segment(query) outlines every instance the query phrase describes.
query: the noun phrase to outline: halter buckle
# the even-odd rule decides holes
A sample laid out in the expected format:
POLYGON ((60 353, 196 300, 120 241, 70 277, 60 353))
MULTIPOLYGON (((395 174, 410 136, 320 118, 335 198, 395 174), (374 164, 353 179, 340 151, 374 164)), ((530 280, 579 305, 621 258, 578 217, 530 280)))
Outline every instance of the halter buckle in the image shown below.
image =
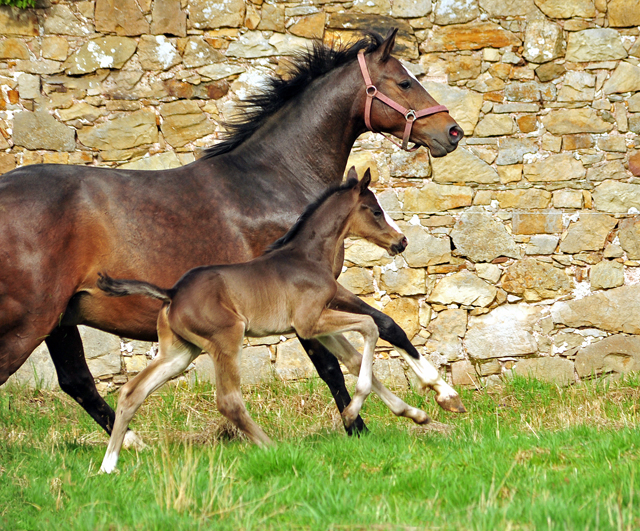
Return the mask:
POLYGON ((378 92, 378 90, 376 86, 374 85, 367 85, 366 90, 366 94, 370 97, 375 97, 378 92))
POLYGON ((416 113, 414 110, 410 109, 405 115, 405 119, 408 121, 415 121, 416 117, 416 113))

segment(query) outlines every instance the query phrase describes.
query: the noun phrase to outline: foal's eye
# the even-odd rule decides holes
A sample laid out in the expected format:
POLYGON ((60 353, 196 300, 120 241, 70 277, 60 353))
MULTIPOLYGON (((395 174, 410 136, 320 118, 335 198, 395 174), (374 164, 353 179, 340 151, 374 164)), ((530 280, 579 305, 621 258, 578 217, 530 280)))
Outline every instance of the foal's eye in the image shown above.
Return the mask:
POLYGON ((398 85, 401 88, 405 90, 410 88, 411 86, 411 81, 409 80, 404 80, 400 82, 399 81, 398 85))
POLYGON ((383 215, 382 211, 376 211, 378 210, 374 211, 373 210, 373 214, 375 218, 379 218, 383 215))

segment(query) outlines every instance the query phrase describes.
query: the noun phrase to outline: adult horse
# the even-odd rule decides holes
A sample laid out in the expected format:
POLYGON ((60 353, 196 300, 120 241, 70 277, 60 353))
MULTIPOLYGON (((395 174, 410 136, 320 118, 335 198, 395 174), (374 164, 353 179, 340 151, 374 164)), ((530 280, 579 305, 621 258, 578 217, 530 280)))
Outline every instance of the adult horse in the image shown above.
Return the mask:
MULTIPOLYGON (((100 270, 121 278, 143 278, 157 285, 172 285, 186 270, 206 263, 233 263, 250 260, 285 233, 312 198, 342 178, 352 145, 368 127, 402 137, 407 129, 411 141, 429 148, 433 156, 443 156, 455 149, 463 131, 443 109, 416 121, 417 112, 406 117, 372 96, 378 91, 409 108, 435 108, 437 103, 391 54, 395 40, 395 30, 385 39, 373 34, 351 46, 338 49, 318 45, 296 60, 291 77, 271 79, 268 89, 246 102, 244 119, 232 125, 228 136, 194 163, 180 168, 154 172, 65 165, 35 165, 17 169, 0 178, 0 385, 17 370, 44 339, 56 369, 61 389, 76 400, 110 434, 115 414, 98 393, 86 362, 77 325, 81 324, 129 338, 156 341, 156 320, 161 304, 147 298, 110 299, 95 286, 100 270), (365 51, 362 60, 376 88, 364 84, 358 51, 365 51)), ((345 310, 372 315, 380 330, 380 336, 398 347, 413 368, 423 372, 423 384, 436 388, 436 399, 446 410, 465 411, 457 394, 437 388, 435 370, 422 358, 399 327, 388 317, 361 302, 345 310)), ((318 341, 302 341, 321 377, 327 382, 341 412, 350 401, 337 360, 318 341)), ((361 418, 354 423, 355 430, 365 429, 361 418)), ((341 268, 341 255, 336 266, 336 276, 341 268)))

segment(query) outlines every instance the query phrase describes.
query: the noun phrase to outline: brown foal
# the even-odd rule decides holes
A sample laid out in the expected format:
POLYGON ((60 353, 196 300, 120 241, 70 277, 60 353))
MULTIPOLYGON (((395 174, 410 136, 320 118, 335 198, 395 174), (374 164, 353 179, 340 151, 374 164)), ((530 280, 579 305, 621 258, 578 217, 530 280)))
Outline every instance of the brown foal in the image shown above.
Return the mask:
POLYGON ((248 414, 241 394, 239 365, 244 336, 259 337, 295 331, 303 339, 318 338, 358 377, 355 394, 343 414, 345 425, 351 426, 372 388, 396 414, 409 417, 419 424, 430 421, 425 413, 407 405, 380 384, 372 375, 373 354, 379 331, 370 316, 332 309, 340 306, 340 301, 355 297, 337 283, 335 271, 343 266, 337 258, 348 234, 363 237, 385 249, 393 256, 406 248, 406 237, 389 225, 373 193, 369 190, 370 174, 368 169, 360 182, 353 167, 345 184, 330 189, 306 210, 287 234, 274 243, 263 256, 242 264, 205 266, 191 269, 170 289, 166 290, 145 282, 130 280, 116 280, 103 275, 97 285, 111 296, 146 295, 165 301, 158 320, 159 355, 138 375, 121 389, 114 427, 101 470, 109 473, 115 468, 128 424, 147 396, 170 379, 179 375, 203 351, 210 353, 215 366, 217 405, 220 412, 240 428, 257 445, 270 444, 270 439, 248 414), (357 331, 365 338, 363 355, 343 343, 340 334, 348 331, 357 331))

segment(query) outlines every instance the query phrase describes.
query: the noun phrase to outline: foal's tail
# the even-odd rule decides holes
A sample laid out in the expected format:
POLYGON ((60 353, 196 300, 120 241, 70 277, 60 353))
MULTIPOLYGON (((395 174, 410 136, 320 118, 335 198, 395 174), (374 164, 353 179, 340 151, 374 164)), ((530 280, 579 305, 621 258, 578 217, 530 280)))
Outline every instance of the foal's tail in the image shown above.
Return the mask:
POLYGON ((98 287, 110 296, 116 297, 120 297, 132 295, 143 295, 155 298, 166 302, 170 302, 174 294, 174 290, 170 289, 166 290, 147 282, 135 280, 122 280, 114 279, 106 274, 98 273, 99 278, 97 282, 98 287))

